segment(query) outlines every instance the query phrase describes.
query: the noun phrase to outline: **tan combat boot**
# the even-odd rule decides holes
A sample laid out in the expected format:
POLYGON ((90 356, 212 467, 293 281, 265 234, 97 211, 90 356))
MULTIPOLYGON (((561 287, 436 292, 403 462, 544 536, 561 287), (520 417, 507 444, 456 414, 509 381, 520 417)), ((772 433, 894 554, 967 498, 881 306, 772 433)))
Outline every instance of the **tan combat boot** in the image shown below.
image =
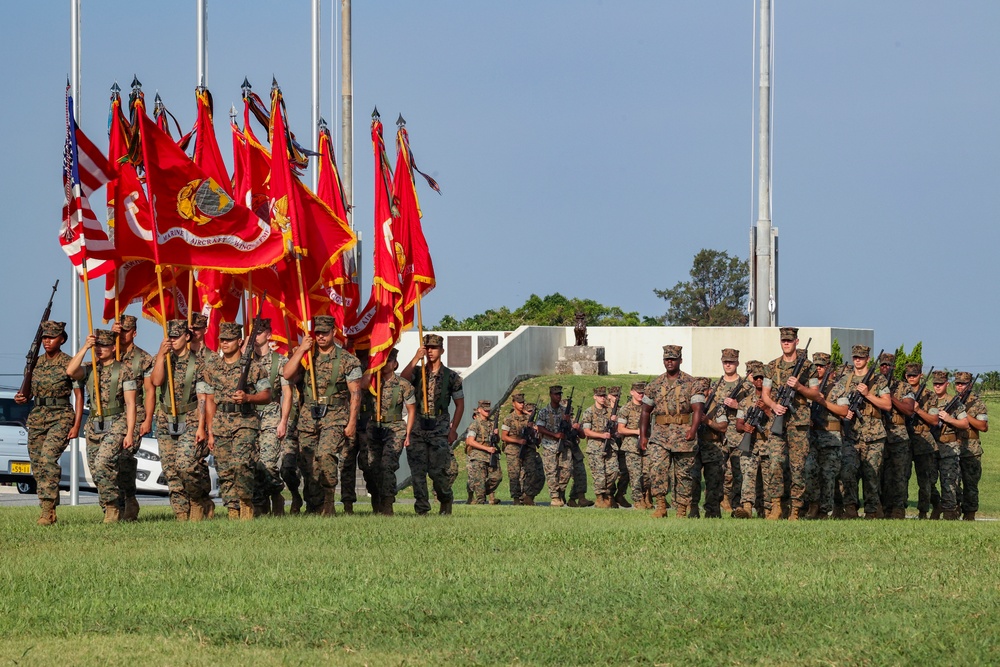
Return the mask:
POLYGON ((851 504, 844 507, 844 519, 859 519, 858 509, 856 505, 851 504))
POLYGON ((533 497, 527 495, 523 495, 520 500, 521 505, 528 506, 534 506, 535 504, 533 497))
POLYGON ((609 507, 609 504, 606 503, 602 494, 596 494, 595 496, 594 507, 600 509, 609 507))
POLYGON ((976 514, 975 510, 970 512, 965 512, 962 517, 963 520, 968 521, 975 521, 976 519, 976 514))
POLYGON ((179 511, 175 513, 175 517, 178 522, 185 522, 189 521, 190 512, 179 511))
POLYGON ((803 507, 795 505, 797 506, 792 506, 787 518, 790 521, 798 521, 804 513, 803 507))
POLYGON ((589 500, 584 494, 579 494, 577 497, 577 502, 579 507, 590 507, 594 506, 594 502, 589 500))
POLYGON ((812 520, 819 519, 820 509, 819 503, 815 502, 811 502, 809 506, 804 518, 812 520))
POLYGON ((766 518, 768 520, 780 520, 783 514, 781 500, 780 498, 773 498, 771 502, 771 506, 767 513, 766 518))
POLYGON ((440 507, 439 514, 444 515, 452 515, 452 501, 442 501, 440 507))
POLYGON ((666 517, 668 508, 665 495, 658 495, 654 497, 655 504, 655 508, 651 516, 654 518, 662 518, 666 517))
POLYGON ((693 517, 689 515, 690 510, 688 506, 678 502, 675 508, 675 516, 678 518, 699 518, 697 517, 693 517))
POLYGON ((228 519, 233 520, 239 520, 240 516, 240 511, 239 507, 227 507, 228 515, 228 519))
POLYGON ((726 513, 731 513, 733 510, 730 500, 728 496, 724 496, 721 503, 720 508, 721 512, 726 513))
POLYGON ((41 501, 41 511, 40 516, 37 521, 37 525, 43 526, 56 524, 57 520, 55 509, 55 503, 52 501, 41 501))
POLYGON ((284 503, 284 499, 282 494, 280 491, 272 494, 270 498, 271 508, 271 514, 274 516, 285 516, 284 503))
POLYGON ((203 520, 205 514, 204 509, 204 505, 196 502, 190 503, 189 516, 189 521, 194 522, 199 522, 203 520))
POLYGON ((565 503, 558 494, 551 494, 550 497, 550 507, 564 507, 565 503))
POLYGON ((753 508, 753 504, 750 502, 744 502, 740 507, 736 508, 733 512, 733 517, 740 519, 750 519, 752 516, 753 508))
POLYGON ((319 514, 322 516, 336 516, 335 500, 328 500, 323 503, 320 510, 319 514))
POLYGON ((123 515, 121 516, 121 520, 129 522, 137 521, 140 509, 137 499, 134 496, 126 498, 123 515))
POLYGON ((490 493, 489 496, 488 501, 490 505, 501 505, 501 500, 497 499, 494 493, 490 493))
POLYGON ((255 510, 252 501, 240 501, 239 516, 240 521, 246 521, 253 520, 255 516, 255 510))
POLYGON ((121 516, 117 505, 108 505, 105 509, 104 523, 115 523, 120 521, 121 516))

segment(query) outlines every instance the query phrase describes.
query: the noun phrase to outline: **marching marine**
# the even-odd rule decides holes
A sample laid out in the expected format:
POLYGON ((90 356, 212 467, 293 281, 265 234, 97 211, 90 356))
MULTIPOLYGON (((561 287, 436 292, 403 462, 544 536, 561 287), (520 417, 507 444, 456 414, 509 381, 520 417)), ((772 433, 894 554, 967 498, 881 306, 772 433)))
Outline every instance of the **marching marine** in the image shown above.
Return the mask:
POLYGON ((123 314, 118 322, 111 329, 118 334, 120 345, 121 363, 128 366, 131 374, 136 380, 136 430, 134 437, 136 444, 135 449, 124 451, 120 465, 119 483, 124 499, 122 521, 137 521, 139 506, 136 497, 136 484, 137 462, 135 454, 142 437, 150 433, 155 410, 155 393, 151 379, 153 358, 149 353, 135 345, 137 317, 123 314))
POLYGON ((596 499, 595 506, 599 508, 618 508, 617 503, 613 501, 613 492, 619 476, 617 452, 618 445, 611 436, 610 430, 611 418, 611 411, 607 404, 608 397, 606 387, 600 386, 593 390, 594 405, 587 408, 581 418, 581 426, 583 434, 587 438, 586 451, 595 488, 596 499))

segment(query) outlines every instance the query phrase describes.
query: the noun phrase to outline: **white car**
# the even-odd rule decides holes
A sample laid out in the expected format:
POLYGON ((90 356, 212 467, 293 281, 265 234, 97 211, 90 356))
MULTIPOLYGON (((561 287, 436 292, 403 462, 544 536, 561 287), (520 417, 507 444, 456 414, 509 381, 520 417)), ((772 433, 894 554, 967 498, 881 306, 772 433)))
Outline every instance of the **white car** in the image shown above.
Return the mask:
MULTIPOLYGON (((19 493, 30 494, 36 492, 36 485, 31 470, 27 447, 27 433, 25 423, 32 404, 18 405, 13 400, 16 390, 8 388, 0 388, 0 482, 16 482, 19 493)), ((159 456, 158 444, 155 438, 147 436, 142 438, 139 448, 136 453, 137 463, 136 486, 138 493, 165 495, 169 493, 159 456)), ((76 438, 78 445, 78 471, 79 489, 97 490, 88 466, 86 452, 86 440, 83 436, 76 438)), ((60 488, 70 489, 71 473, 72 447, 68 445, 60 459, 62 471, 60 488)), ((214 463, 214 457, 209 456, 208 460, 212 491, 212 496, 218 496, 218 478, 214 463)), ((85 424, 89 412, 85 409, 83 423, 85 424)))

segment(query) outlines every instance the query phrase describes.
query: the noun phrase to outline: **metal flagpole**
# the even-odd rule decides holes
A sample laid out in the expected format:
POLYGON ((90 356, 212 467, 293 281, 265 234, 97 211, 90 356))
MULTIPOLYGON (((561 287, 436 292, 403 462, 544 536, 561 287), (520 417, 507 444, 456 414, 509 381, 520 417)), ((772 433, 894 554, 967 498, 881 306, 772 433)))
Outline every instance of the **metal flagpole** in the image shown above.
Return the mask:
POLYGON ((207 87, 207 29, 208 15, 207 4, 208 0, 197 0, 197 75, 198 87, 207 87))
POLYGON ((771 62, 771 35, 772 19, 771 0, 760 0, 759 114, 758 123, 758 217, 754 242, 755 272, 753 278, 755 287, 754 322, 756 326, 776 326, 777 318, 775 249, 777 230, 771 223, 771 143, 770 139, 771 103, 770 68, 771 62))
POLYGON ((357 238, 357 244, 353 251, 355 260, 356 281, 361 293, 362 235, 355 227, 353 219, 353 72, 351 53, 351 0, 341 0, 341 148, 342 154, 340 166, 341 181, 347 205, 347 220, 357 238))
MULTIPOLYGON (((320 26, 321 0, 312 0, 311 5, 311 103, 311 136, 316 138, 320 122, 320 86, 321 65, 320 61, 321 41, 320 26)), ((318 187, 319 161, 317 157, 311 172, 311 186, 314 194, 318 187)))
MULTIPOLYGON (((71 82, 72 96, 75 101, 74 108, 75 122, 79 125, 80 115, 80 91, 81 75, 80 56, 81 52, 80 43, 80 0, 70 0, 71 22, 71 82)), ((71 269, 71 342, 73 351, 79 350, 80 340, 80 296, 79 281, 75 269, 71 269)), ((73 438, 70 444, 71 451, 70 472, 70 506, 79 505, 79 438, 73 438)))

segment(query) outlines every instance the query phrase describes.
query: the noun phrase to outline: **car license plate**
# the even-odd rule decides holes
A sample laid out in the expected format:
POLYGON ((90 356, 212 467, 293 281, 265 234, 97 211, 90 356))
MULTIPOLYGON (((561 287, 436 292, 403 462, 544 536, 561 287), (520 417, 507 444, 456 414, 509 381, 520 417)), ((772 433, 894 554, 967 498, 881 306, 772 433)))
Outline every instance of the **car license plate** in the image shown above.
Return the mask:
POLYGON ((26 462, 11 462, 10 470, 12 474, 31 474, 31 468, 30 463, 26 462))

